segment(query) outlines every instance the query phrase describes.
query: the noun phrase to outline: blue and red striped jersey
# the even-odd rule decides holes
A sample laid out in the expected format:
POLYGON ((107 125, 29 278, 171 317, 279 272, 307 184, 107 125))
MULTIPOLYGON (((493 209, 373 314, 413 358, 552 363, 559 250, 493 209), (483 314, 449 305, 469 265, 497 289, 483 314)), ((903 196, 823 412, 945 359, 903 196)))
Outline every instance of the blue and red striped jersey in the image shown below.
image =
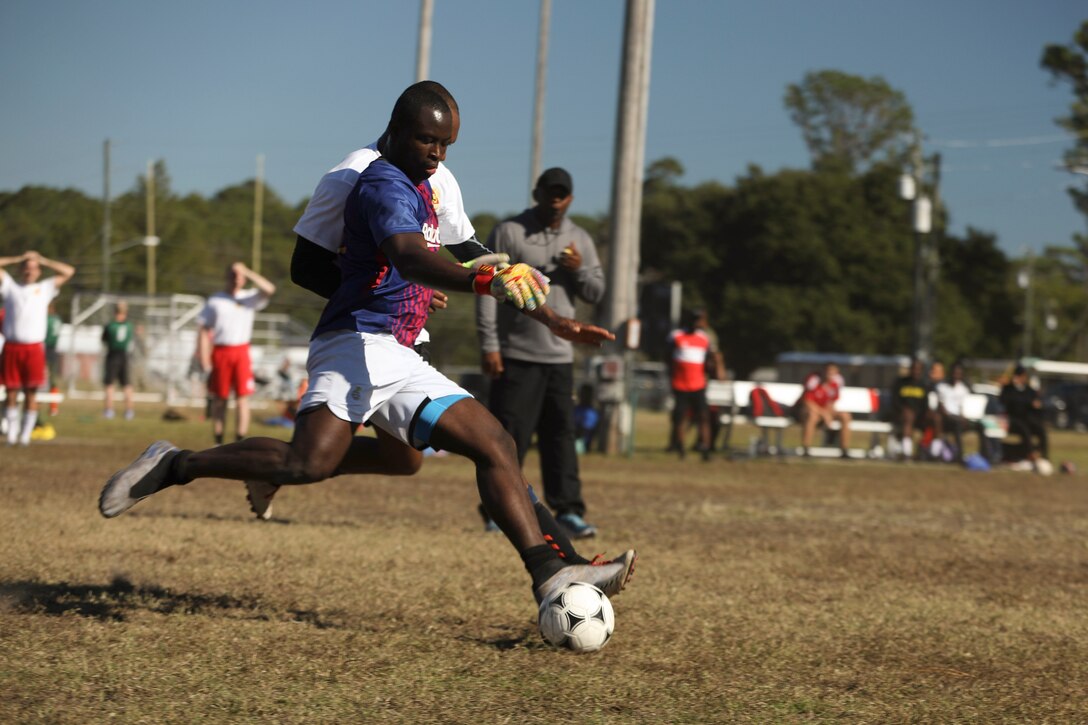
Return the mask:
POLYGON ((438 222, 429 181, 414 186, 402 171, 383 158, 370 164, 361 174, 345 204, 343 241, 339 254, 341 285, 328 302, 314 333, 314 337, 329 331, 349 329, 361 332, 392 333, 400 344, 411 347, 426 320, 433 293, 431 289, 405 280, 382 252, 381 243, 395 234, 422 233, 430 251, 436 252, 440 246, 438 222))

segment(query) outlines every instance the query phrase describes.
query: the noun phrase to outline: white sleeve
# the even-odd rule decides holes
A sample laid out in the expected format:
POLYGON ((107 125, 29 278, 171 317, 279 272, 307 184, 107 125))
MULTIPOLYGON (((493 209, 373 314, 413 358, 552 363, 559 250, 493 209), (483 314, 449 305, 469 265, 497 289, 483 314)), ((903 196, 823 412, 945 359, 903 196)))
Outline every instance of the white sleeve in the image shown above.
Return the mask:
POLYGON ((455 177, 444 164, 440 163, 438 169, 431 180, 432 187, 438 194, 439 205, 437 210, 440 232, 440 240, 443 245, 456 245, 474 237, 475 230, 465 211, 461 191, 455 177))
POLYGON ((203 327, 211 329, 214 325, 214 319, 215 315, 213 307, 210 300, 208 300, 203 308, 197 318, 198 323, 203 327))
POLYGON ((245 307, 258 311, 266 308, 269 304, 271 298, 255 287, 245 291, 244 296, 238 300, 245 307))
POLYGON ((346 199, 354 186, 354 181, 349 179, 353 172, 341 170, 327 173, 320 181, 307 205, 306 209, 294 228, 296 234, 331 252, 337 252, 341 244, 343 234, 344 222, 343 216, 346 199))

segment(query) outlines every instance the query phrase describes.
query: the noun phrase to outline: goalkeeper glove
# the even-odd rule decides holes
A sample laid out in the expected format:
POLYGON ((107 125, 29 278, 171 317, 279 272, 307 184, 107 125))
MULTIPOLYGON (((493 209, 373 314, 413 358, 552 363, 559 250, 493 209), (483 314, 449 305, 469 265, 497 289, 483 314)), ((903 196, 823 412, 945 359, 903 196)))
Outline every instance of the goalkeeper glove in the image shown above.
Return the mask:
POLYGON ((518 263, 498 271, 491 265, 482 265, 477 269, 473 284, 474 290, 478 295, 490 295, 501 301, 509 301, 519 309, 534 310, 545 304, 547 295, 550 290, 549 284, 550 280, 538 270, 523 263, 518 263))

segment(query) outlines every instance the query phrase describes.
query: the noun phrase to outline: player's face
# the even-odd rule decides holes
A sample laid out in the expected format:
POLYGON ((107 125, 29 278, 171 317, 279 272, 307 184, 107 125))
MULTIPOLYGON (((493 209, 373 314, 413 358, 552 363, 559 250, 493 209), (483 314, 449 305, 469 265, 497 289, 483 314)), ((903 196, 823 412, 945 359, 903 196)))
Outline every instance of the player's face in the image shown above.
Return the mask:
POLYGON ((539 188, 534 190, 534 199, 537 204, 535 213, 543 224, 550 226, 558 225, 565 215, 573 200, 573 195, 565 188, 561 186, 554 186, 543 189, 539 188))
POLYGON ((40 264, 35 260, 25 260, 22 265, 22 276, 24 284, 31 284, 37 281, 41 275, 41 271, 40 264))
POLYGON ((432 108, 421 109, 419 117, 411 127, 391 132, 389 160, 404 172, 413 183, 417 184, 425 180, 435 173, 439 164, 445 157, 447 148, 454 138, 452 113, 432 108))

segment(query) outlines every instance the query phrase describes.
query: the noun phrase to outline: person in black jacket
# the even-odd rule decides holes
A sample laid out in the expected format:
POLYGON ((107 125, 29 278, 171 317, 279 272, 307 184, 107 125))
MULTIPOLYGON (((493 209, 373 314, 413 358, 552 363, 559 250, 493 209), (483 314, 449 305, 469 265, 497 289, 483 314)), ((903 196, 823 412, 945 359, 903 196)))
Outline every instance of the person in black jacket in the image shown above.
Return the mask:
POLYGON ((1021 438, 1028 454, 1028 459, 1048 458, 1048 440, 1043 418, 1042 402, 1038 391, 1030 385, 1027 372, 1023 366, 1018 365, 1014 370, 1011 381, 1001 389, 1000 400, 1008 416, 1009 432, 1021 438))

